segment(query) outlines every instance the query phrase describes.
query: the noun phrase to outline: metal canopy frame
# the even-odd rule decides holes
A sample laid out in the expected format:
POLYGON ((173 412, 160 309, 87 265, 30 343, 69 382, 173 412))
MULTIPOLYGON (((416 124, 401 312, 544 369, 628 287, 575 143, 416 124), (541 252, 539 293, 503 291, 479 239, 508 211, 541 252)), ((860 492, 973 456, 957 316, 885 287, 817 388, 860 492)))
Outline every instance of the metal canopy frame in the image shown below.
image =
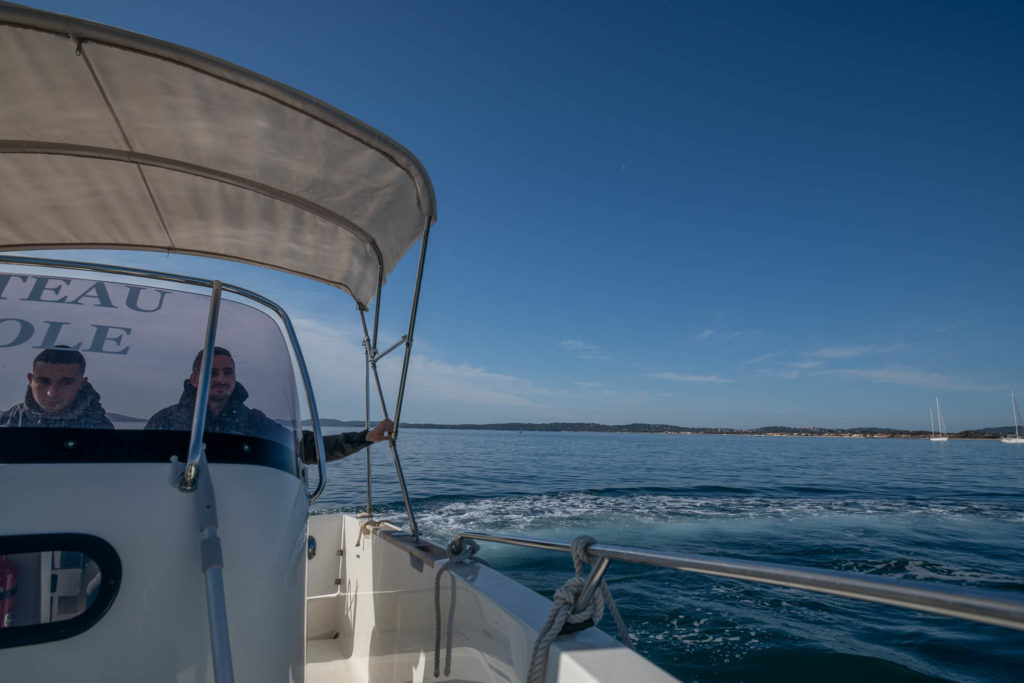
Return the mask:
MULTIPOLYGON (((420 252, 407 333, 382 352, 378 350, 379 317, 381 302, 381 290, 384 273, 380 273, 375 301, 372 334, 368 327, 364 310, 359 310, 364 336, 363 343, 366 366, 365 378, 366 420, 367 429, 370 429, 370 380, 372 375, 383 417, 390 418, 377 366, 378 362, 394 350, 404 345, 404 356, 398 393, 395 404, 394 420, 395 426, 389 443, 410 526, 410 533, 414 541, 418 543, 420 536, 404 476, 397 447, 397 439, 417 316, 430 229, 429 223, 425 228, 421 239, 420 252)), ((372 520, 371 447, 367 445, 366 468, 367 504, 365 516, 372 520)))

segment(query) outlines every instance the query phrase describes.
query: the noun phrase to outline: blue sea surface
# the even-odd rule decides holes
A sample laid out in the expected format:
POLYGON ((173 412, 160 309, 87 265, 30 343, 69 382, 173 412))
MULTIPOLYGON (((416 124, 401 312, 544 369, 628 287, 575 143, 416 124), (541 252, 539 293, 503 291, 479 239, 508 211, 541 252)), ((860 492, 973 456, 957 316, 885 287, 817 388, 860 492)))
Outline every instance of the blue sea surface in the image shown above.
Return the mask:
MULTIPOLYGON (((986 440, 933 443, 928 440, 435 430, 401 430, 398 448, 416 519, 423 535, 443 545, 463 530, 487 531, 565 541, 586 533, 602 543, 848 571, 946 585, 979 587, 1024 600, 1024 447, 986 440)), ((640 652, 683 681, 1024 681, 1024 632, 816 593, 643 566, 613 563, 606 579, 640 652)), ((485 543, 480 554, 493 566, 549 598, 573 572, 568 554, 485 543)), ((366 457, 360 454, 329 465, 327 486, 316 510, 357 512, 366 508, 366 457)), ((371 456, 373 515, 409 528, 390 449, 375 445, 371 456)), ((601 627, 615 635, 615 626, 607 614, 601 627)))

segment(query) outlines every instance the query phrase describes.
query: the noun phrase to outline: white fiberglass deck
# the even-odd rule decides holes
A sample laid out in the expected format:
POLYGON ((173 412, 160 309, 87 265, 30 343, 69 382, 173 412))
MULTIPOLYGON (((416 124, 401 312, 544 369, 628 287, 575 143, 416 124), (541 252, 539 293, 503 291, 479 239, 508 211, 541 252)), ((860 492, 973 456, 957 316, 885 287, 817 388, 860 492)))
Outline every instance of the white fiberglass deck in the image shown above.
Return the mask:
MULTIPOLYGON (((306 682, 343 681, 385 683, 433 680, 435 639, 434 578, 443 554, 438 547, 426 544, 414 545, 409 538, 388 525, 361 531, 359 519, 340 515, 312 515, 308 531, 317 540, 318 550, 308 569, 306 682)), ((489 568, 474 564, 455 568, 457 589, 450 676, 444 676, 444 643, 450 597, 451 579, 442 576, 440 594, 442 621, 441 681, 525 681, 535 639, 551 608, 551 602, 489 568)), ((593 628, 560 638, 550 651, 546 681, 667 681, 676 680, 601 631, 593 628)))

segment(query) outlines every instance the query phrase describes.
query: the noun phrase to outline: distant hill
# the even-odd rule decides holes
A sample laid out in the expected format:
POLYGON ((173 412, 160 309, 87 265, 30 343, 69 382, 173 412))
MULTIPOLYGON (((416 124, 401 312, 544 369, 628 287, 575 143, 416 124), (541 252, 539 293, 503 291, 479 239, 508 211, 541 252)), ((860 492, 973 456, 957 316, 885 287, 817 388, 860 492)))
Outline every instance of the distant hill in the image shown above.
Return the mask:
MULTIPOLYGON (((869 427, 842 429, 810 427, 800 428, 781 426, 771 426, 752 429, 739 429, 720 427, 691 427, 658 423, 635 423, 612 425, 588 422, 567 422, 533 423, 510 422, 504 423, 465 424, 403 423, 401 427, 425 429, 517 431, 647 433, 708 434, 748 434, 763 435, 767 434, 840 435, 851 435, 855 434, 868 435, 923 435, 927 433, 869 427)), ((330 422, 339 426, 362 426, 365 422, 331 420, 330 422)), ((328 420, 321 423, 328 424, 328 420)))
MULTIPOLYGON (((676 425, 655 423, 634 423, 615 425, 585 422, 526 423, 512 422, 506 423, 464 424, 402 423, 401 427, 424 429, 473 430, 567 432, 661 433, 692 434, 783 435, 798 436, 835 436, 889 438, 922 438, 929 435, 928 431, 873 427, 829 428, 811 427, 768 426, 751 429, 738 429, 719 427, 688 427, 676 425)), ((981 429, 969 430, 949 435, 958 438, 995 438, 1013 432, 1013 428, 990 427, 981 429)), ((364 421, 321 420, 323 425, 363 427, 364 421)))
MULTIPOLYGON (((356 427, 365 428, 365 420, 350 420, 346 421, 330 418, 321 418, 320 423, 322 427, 356 427)), ((311 420, 307 419, 302 421, 303 426, 311 426, 311 420)))
MULTIPOLYGON (((588 422, 567 422, 533 423, 509 422, 505 423, 470 424, 402 423, 402 427, 420 429, 473 430, 488 430, 529 432, 575 432, 717 434, 792 436, 842 436, 888 438, 921 438, 929 435, 928 431, 873 427, 831 428, 809 427, 769 426, 750 429, 738 429, 719 427, 692 427, 655 423, 635 423, 612 425, 588 422)), ((950 434, 953 438, 995 438, 1014 433, 1014 428, 1010 426, 978 428, 950 434)), ((343 420, 332 418, 321 418, 320 423, 323 428, 346 428, 365 429, 365 420, 343 420)), ((148 419, 128 416, 116 413, 106 413, 112 421, 126 423, 145 423, 148 419)), ((306 428, 312 425, 308 419, 301 422, 306 428)))
POLYGON ((139 423, 144 423, 148 421, 148 419, 129 416, 111 412, 107 412, 106 415, 110 420, 116 422, 139 423))
POLYGON ((702 431, 710 433, 734 433, 738 430, 710 428, 694 428, 665 424, 632 423, 621 425, 608 425, 597 423, 567 422, 539 423, 525 423, 514 422, 510 423, 466 424, 453 424, 447 425, 428 423, 406 423, 401 426, 412 428, 439 429, 525 431, 570 432, 608 432, 655 433, 694 431, 702 431))
POLYGON ((972 430, 969 431, 985 434, 992 434, 1001 436, 1007 434, 1013 434, 1015 430, 1013 426, 1008 426, 1006 427, 991 427, 972 430))

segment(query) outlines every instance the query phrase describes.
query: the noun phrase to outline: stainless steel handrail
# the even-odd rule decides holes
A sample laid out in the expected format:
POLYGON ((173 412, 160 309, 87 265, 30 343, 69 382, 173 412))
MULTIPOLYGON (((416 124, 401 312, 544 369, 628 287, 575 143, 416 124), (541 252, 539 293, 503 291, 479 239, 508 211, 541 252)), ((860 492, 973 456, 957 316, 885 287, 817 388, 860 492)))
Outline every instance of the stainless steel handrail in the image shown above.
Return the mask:
MULTIPOLYGON (((365 410, 365 428, 368 433, 372 426, 370 422, 370 412, 371 408, 370 399, 370 341, 368 337, 364 337, 363 343, 364 353, 364 388, 365 410)), ((366 448, 366 508, 365 515, 372 518, 372 444, 368 444, 366 448)), ((365 329, 365 319, 363 319, 364 331, 365 329)))
POLYGON ((197 390, 190 436, 190 443, 187 461, 179 487, 184 491, 191 491, 195 487, 199 460, 203 446, 203 442, 213 361, 222 290, 222 283, 214 280, 211 296, 207 327, 204 337, 204 345, 200 373, 200 380, 197 390))
POLYGON ((302 380, 310 413, 311 426, 314 436, 314 443, 317 456, 318 472, 318 482, 314 491, 308 495, 308 502, 311 504, 319 498, 326 486, 326 450, 323 442, 321 425, 309 374, 294 328, 288 315, 278 307, 279 315, 285 326, 302 380))
MULTIPOLYGON (((245 297, 273 311, 284 324, 290 346, 296 355, 296 359, 311 415, 312 425, 316 438, 317 459, 319 468, 319 482, 314 492, 308 496, 310 504, 319 497, 325 487, 326 479, 326 468, 325 453, 321 437, 319 420, 309 374, 302 354, 296 333, 288 315, 282 307, 275 302, 255 292, 238 286, 225 283, 219 283, 222 290, 245 297)), ((216 281, 193 276, 188 276, 139 268, 86 262, 0 254, 0 262, 16 265, 38 266, 74 270, 90 271, 132 277, 149 278, 204 288, 213 288, 216 281)))
MULTIPOLYGON (((780 564, 742 560, 704 555, 641 550, 613 545, 593 544, 588 549, 590 554, 602 558, 676 569, 684 571, 771 584, 903 607, 1016 629, 1024 631, 1024 599, 1017 599, 989 590, 928 584, 924 587, 917 582, 822 569, 798 568, 780 564)), ((458 535, 455 541, 457 549, 464 539, 470 539, 565 552, 572 552, 571 544, 544 540, 468 531, 458 535)), ((600 577, 592 575, 588 583, 596 583, 600 577)))

